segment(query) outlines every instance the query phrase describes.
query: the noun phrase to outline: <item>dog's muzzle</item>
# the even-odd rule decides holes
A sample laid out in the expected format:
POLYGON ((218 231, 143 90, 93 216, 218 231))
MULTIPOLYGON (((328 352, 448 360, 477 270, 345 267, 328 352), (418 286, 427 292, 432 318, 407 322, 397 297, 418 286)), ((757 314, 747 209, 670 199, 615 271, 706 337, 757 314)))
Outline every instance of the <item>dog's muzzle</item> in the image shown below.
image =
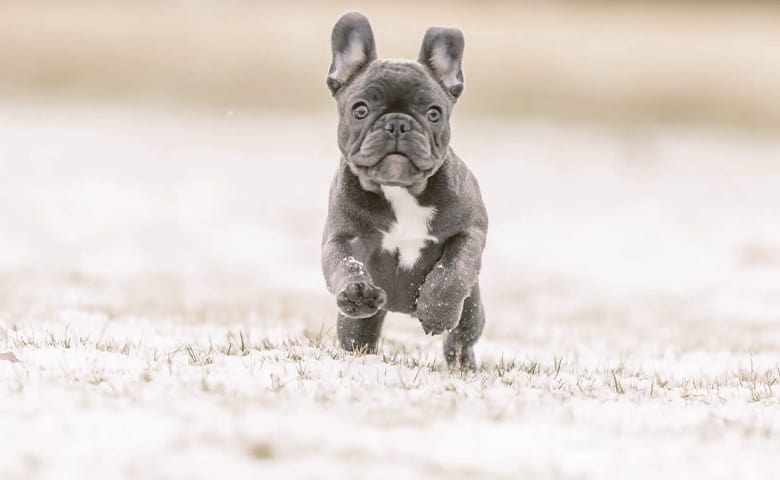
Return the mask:
POLYGON ((387 155, 376 164, 368 168, 366 171, 371 180, 378 184, 392 186, 409 186, 414 184, 424 178, 424 172, 417 168, 411 160, 405 155, 398 153, 392 153, 387 155))

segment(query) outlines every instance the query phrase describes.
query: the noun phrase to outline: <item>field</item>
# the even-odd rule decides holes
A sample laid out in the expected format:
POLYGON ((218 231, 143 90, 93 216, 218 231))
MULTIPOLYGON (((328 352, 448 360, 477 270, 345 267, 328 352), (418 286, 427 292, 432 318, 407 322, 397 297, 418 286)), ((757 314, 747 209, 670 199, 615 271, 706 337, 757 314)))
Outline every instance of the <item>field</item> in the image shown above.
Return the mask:
POLYGON ((502 121, 471 115, 455 121, 453 145, 479 177, 492 220, 482 279, 489 324, 477 350, 480 367, 475 374, 450 373, 444 366, 438 338, 426 337, 414 319, 390 317, 379 355, 346 355, 335 346, 335 304, 320 278, 318 254, 327 188, 337 160, 334 117, 325 114, 169 113, 155 110, 48 103, 3 106, 0 117, 0 352, 12 352, 20 362, 0 360, 0 479, 120 478, 180 479, 246 478, 774 478, 780 449, 780 251, 778 141, 771 137, 713 127, 602 127, 524 120, 502 121))

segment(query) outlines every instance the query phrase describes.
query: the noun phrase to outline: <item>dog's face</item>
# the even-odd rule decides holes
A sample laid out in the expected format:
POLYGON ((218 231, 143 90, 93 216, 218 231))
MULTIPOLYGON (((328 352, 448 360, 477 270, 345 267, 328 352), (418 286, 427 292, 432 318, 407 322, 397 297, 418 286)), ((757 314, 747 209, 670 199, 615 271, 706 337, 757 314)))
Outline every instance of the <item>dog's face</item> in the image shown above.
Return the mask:
POLYGON ((426 32, 418 61, 377 59, 372 31, 367 19, 359 13, 347 13, 334 26, 332 39, 333 59, 327 82, 337 102, 339 115, 338 144, 344 158, 364 189, 376 192, 383 185, 401 186, 418 190, 423 190, 429 177, 435 173, 447 158, 450 135, 449 119, 454 105, 463 88, 463 76, 460 68, 463 49, 463 38, 461 32, 452 28, 431 28, 426 32))

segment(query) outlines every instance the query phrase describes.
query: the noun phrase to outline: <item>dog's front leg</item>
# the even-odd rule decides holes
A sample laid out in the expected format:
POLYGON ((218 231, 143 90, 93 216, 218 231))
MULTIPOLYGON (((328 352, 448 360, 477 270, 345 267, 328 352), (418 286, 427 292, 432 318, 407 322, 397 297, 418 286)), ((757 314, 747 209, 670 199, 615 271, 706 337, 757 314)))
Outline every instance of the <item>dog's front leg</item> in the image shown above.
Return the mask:
POLYGON ((485 244, 485 230, 473 228, 460 233, 447 241, 442 256, 427 276, 419 291, 415 316, 419 319, 426 334, 441 334, 456 327, 461 317, 464 301, 469 295, 477 281, 481 263, 481 257, 485 244))
POLYGON ((353 250, 350 237, 345 235, 332 235, 323 244, 321 260, 327 286, 329 291, 336 295, 337 305, 342 315, 349 318, 368 318, 374 316, 386 303, 387 297, 385 291, 374 285, 371 278, 362 261, 358 258, 353 250))

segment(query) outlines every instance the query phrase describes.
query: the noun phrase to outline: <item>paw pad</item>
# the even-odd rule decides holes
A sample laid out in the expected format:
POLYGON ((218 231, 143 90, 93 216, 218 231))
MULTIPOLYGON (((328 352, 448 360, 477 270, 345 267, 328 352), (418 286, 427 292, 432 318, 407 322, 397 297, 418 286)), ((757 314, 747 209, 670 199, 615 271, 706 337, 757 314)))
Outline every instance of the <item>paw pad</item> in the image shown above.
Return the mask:
POLYGON ((337 305, 342 314, 351 318, 365 318, 370 317, 377 313, 386 303, 386 293, 382 289, 367 282, 352 282, 344 287, 337 295, 337 305))

